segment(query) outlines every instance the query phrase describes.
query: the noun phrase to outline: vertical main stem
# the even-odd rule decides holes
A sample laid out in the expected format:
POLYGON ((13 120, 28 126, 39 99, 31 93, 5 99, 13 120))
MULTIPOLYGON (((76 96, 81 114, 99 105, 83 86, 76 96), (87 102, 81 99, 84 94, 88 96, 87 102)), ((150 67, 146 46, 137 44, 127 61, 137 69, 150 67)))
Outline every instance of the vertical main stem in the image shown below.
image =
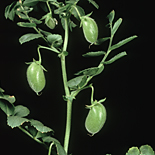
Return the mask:
MULTIPOLYGON (((67 155, 68 152, 69 141, 70 135, 71 125, 71 121, 72 105, 72 99, 67 99, 67 97, 71 96, 70 95, 70 93, 67 83, 67 78, 66 67, 65 56, 62 52, 61 59, 61 65, 62 71, 63 81, 65 92, 65 93, 67 101, 67 111, 66 124, 66 128, 64 140, 64 151, 65 149, 67 155)), ((63 48, 63 52, 67 50, 68 40, 68 20, 66 16, 65 21, 65 35, 63 48)))

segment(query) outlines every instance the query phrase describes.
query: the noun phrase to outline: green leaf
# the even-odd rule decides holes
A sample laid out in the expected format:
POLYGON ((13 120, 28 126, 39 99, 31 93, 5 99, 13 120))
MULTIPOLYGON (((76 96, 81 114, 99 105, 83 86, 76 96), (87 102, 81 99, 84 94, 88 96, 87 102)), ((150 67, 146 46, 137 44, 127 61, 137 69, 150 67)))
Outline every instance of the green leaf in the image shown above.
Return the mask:
POLYGON ((4 113, 8 116, 12 115, 14 112, 14 108, 15 110, 14 105, 3 99, 0 99, 0 107, 4 113))
POLYGON ((77 26, 73 21, 69 20, 69 27, 71 32, 73 27, 74 28, 77 26))
POLYGON ((128 54, 126 52, 122 52, 116 55, 112 58, 109 60, 104 62, 104 64, 110 64, 124 56, 128 54))
POLYGON ((61 143, 56 139, 52 137, 48 136, 46 137, 44 137, 42 138, 43 142, 49 143, 53 142, 57 143, 61 143))
POLYGON ((140 152, 138 148, 137 147, 134 147, 130 148, 126 154, 127 155, 140 155, 140 152))
POLYGON ((84 74, 84 76, 79 76, 68 81, 67 84, 72 90, 77 89, 80 87, 82 87, 86 82, 87 78, 84 74))
POLYGON ((21 27, 26 27, 31 28, 36 27, 36 24, 34 23, 22 22, 18 22, 17 25, 21 27))
POLYGON ((81 75, 92 76, 96 74, 98 70, 98 67, 93 67, 91 68, 85 69, 76 73, 75 75, 81 75))
POLYGON ((23 117, 27 116, 30 112, 28 108, 24 106, 20 105, 16 105, 18 106, 15 106, 14 115, 19 117, 23 117))
POLYGON ((41 138, 46 137, 51 135, 51 132, 46 133, 42 133, 38 131, 37 132, 37 133, 35 137, 35 138, 39 139, 37 138, 41 138))
POLYGON ((16 2, 14 2, 12 3, 5 8, 5 15, 4 13, 6 20, 8 18, 13 21, 15 16, 15 8, 14 10, 16 2))
POLYGON ((39 2, 46 2, 48 0, 25 0, 23 4, 23 5, 28 6, 34 6, 39 2))
POLYGON ((50 32, 42 30, 43 29, 38 28, 40 32, 46 36, 51 35, 52 35, 50 32))
POLYGON ((43 36, 42 34, 38 34, 28 33, 30 34, 26 34, 20 37, 19 40, 20 44, 22 44, 29 41, 36 39, 37 39, 43 36))
POLYGON ((110 23, 112 23, 115 16, 115 12, 116 11, 112 10, 107 17, 108 18, 110 23))
POLYGON ((89 52, 85 54, 81 55, 83 56, 86 57, 93 57, 100 56, 106 54, 106 52, 102 51, 98 51, 96 52, 89 52))
POLYGON ((0 89, 0 93, 4 94, 2 93, 5 92, 1 87, 0 89))
POLYGON ((31 125, 35 127, 36 129, 42 133, 50 132, 53 131, 52 129, 46 126, 45 126, 39 121, 31 119, 30 121, 31 125))
POLYGON ((48 42, 52 45, 50 46, 57 47, 58 47, 62 45, 63 41, 62 36, 57 34, 50 34, 52 35, 48 35, 47 38, 48 42))
POLYGON ((60 155, 67 155, 65 150, 64 149, 61 145, 60 143, 55 143, 57 150, 57 154, 60 155))
POLYGON ((99 7, 99 5, 93 0, 88 0, 92 5, 98 9, 99 7))
POLYGON ((82 70, 83 71, 80 71, 74 75, 80 75, 93 76, 100 74, 103 70, 104 68, 103 64, 102 67, 98 68, 100 67, 94 67, 82 70))
POLYGON ((73 5, 70 11, 71 11, 71 13, 76 19, 80 20, 79 14, 81 16, 85 16, 85 13, 83 8, 77 5, 73 5))
POLYGON ((29 120, 28 119, 17 116, 8 116, 7 118, 7 122, 9 126, 13 128, 16 127, 20 126, 21 125, 25 122, 29 122, 29 120))
POLYGON ((93 44, 98 45, 99 45, 106 41, 110 39, 110 37, 104 37, 106 38, 101 38, 97 39, 97 41, 93 44))
POLYGON ((152 147, 148 145, 144 145, 140 147, 140 151, 142 155, 154 155, 154 152, 152 148, 150 148, 152 147))
POLYGON ((0 94, 0 99, 4 99, 11 103, 14 103, 16 99, 15 98, 14 96, 6 95, 2 94, 1 96, 0 94))
POLYGON ((110 49, 111 51, 122 46, 127 43, 136 38, 138 37, 135 35, 133 36, 132 36, 128 38, 123 40, 112 46, 111 47, 110 49))
POLYGON ((122 18, 119 18, 114 24, 113 28, 112 29, 112 35, 114 35, 122 22, 122 18))
POLYGON ((32 17, 30 17, 30 19, 33 23, 37 24, 41 24, 42 22, 42 21, 32 17))

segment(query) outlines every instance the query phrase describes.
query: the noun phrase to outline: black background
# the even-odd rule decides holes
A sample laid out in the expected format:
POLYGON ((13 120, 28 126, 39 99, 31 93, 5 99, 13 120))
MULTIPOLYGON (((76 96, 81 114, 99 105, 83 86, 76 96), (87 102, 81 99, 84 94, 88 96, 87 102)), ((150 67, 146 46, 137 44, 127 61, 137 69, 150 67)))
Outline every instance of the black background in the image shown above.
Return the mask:
MULTIPOLYGON (((79 4, 84 8, 86 13, 89 13, 93 10, 92 16, 98 24, 99 30, 99 37, 106 37, 109 33, 109 29, 105 26, 108 22, 106 17, 110 11, 115 10, 116 15, 115 20, 119 18, 123 18, 123 22, 114 39, 114 43, 133 35, 138 35, 138 38, 116 50, 111 55, 118 53, 125 50, 128 55, 112 64, 105 67, 104 72, 92 80, 95 88, 95 98, 98 100, 105 97, 108 98, 104 104, 107 110, 107 122, 101 131, 93 137, 88 136, 84 126, 85 119, 88 111, 84 107, 90 103, 90 90, 85 90, 79 94, 73 104, 72 129, 70 143, 69 153, 73 153, 73 155, 85 154, 94 155, 99 155, 109 153, 115 155, 125 154, 130 147, 135 146, 141 147, 141 145, 148 144, 155 148, 154 133, 155 128, 154 123, 155 114, 154 113, 154 61, 154 19, 153 2, 141 0, 134 1, 134 0, 127 1, 121 0, 107 0, 109 1, 96 0, 100 7, 99 10, 96 9, 85 0, 81 0, 79 4)), ((34 32, 30 29, 19 28, 14 22, 5 19, 4 14, 5 7, 11 3, 11 0, 1 2, 0 17, 0 38, 1 42, 0 59, 0 78, 1 86, 6 92, 6 94, 15 95, 17 100, 16 105, 21 104, 28 107, 31 112, 29 117, 39 120, 51 128, 55 131, 55 137, 63 144, 65 125, 66 105, 62 98, 62 94, 64 94, 62 83, 60 65, 60 61, 56 54, 43 50, 41 51, 44 67, 49 71, 45 74, 47 83, 42 95, 38 97, 29 87, 26 80, 26 72, 27 66, 24 62, 30 62, 33 58, 38 59, 36 48, 38 44, 44 44, 40 39, 21 45, 18 41, 19 37, 24 34, 30 32, 34 32)), ((48 151, 32 140, 16 128, 12 129, 6 124, 6 116, 1 110, 0 115, 0 130, 1 154, 5 153, 7 155, 14 154, 18 155, 31 154, 45 155, 48 151)), ((78 26, 70 35, 69 45, 68 47, 69 55, 67 59, 68 80, 74 77, 74 73, 87 67, 97 66, 101 58, 83 58, 81 55, 89 51, 102 50, 106 50, 107 42, 99 47, 92 46, 90 50, 88 47, 89 45, 85 40, 81 30, 78 26)), ((61 34, 59 27, 53 32, 61 34)))

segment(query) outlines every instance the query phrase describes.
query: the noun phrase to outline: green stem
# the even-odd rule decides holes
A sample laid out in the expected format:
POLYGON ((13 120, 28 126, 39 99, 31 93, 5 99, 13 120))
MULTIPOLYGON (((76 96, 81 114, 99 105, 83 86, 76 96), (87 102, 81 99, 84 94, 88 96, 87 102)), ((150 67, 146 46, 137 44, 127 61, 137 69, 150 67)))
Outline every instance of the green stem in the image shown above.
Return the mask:
MULTIPOLYGON (((64 140, 64 149, 66 152, 67 154, 68 152, 69 141, 70 135, 71 125, 71 121, 72 105, 72 99, 69 99, 70 95, 70 93, 67 83, 66 65, 65 60, 65 55, 63 54, 61 54, 61 63, 62 73, 63 81, 65 92, 66 98, 68 98, 67 101, 67 111, 66 124, 66 128, 64 140)), ((66 51, 67 50, 68 40, 68 20, 66 16, 65 21, 65 35, 63 47, 63 51, 66 51)))
POLYGON ((48 155, 51 155, 51 152, 52 146, 55 144, 52 142, 49 147, 48 155))
POLYGON ((98 67, 101 67, 105 61, 111 51, 110 49, 112 44, 113 37, 112 32, 112 22, 110 25, 111 35, 109 43, 108 49, 106 53, 103 58, 98 67))
POLYGON ((48 147, 43 143, 43 142, 38 139, 34 138, 30 133, 20 126, 18 128, 30 137, 34 140, 40 144, 44 145, 46 148, 48 147))

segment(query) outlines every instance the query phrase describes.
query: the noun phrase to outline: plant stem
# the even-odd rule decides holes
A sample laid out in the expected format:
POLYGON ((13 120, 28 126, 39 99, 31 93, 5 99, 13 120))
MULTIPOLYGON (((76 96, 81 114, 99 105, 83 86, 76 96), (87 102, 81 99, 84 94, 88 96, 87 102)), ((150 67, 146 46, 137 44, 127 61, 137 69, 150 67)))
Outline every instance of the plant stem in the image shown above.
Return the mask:
MULTIPOLYGON (((64 140, 64 150, 66 151, 66 155, 68 152, 69 141, 70 135, 71 125, 71 121, 72 105, 72 99, 69 99, 70 95, 70 93, 67 83, 66 65, 65 60, 65 56, 63 53, 60 58, 61 58, 61 62, 62 72, 63 81, 65 92, 66 97, 67 101, 67 111, 66 124, 66 128, 64 140)), ((65 36, 64 40, 63 51, 66 51, 67 50, 68 40, 68 20, 66 16, 65 21, 65 36)))
POLYGON ((110 49, 112 44, 113 37, 112 32, 112 22, 110 25, 111 35, 109 43, 108 49, 106 53, 103 58, 98 67, 100 67, 102 64, 103 66, 103 64, 111 51, 110 49))

